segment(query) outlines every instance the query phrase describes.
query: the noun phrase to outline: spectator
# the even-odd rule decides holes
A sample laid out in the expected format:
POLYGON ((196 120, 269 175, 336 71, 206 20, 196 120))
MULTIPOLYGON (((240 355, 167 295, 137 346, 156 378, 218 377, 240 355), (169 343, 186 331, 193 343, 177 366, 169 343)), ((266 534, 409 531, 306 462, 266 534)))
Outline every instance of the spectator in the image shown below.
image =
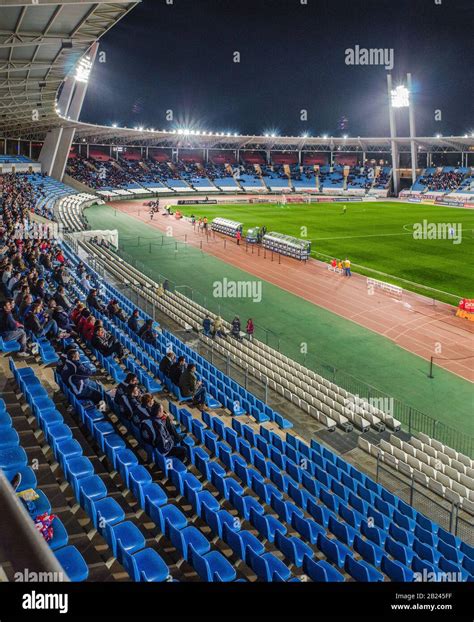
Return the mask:
MULTIPOLYGON (((133 373, 129 372, 123 381, 118 385, 114 395, 114 402, 122 415, 126 415, 126 409, 124 401, 124 397, 126 394, 129 386, 137 386, 139 390, 139 381, 137 376, 133 373)), ((141 398, 141 394, 139 397, 141 398)))
POLYGON ((203 320, 203 329, 204 335, 208 336, 211 334, 212 322, 209 316, 207 314, 203 320))
MULTIPOLYGON (((154 445, 161 454, 165 456, 174 456, 181 460, 185 460, 187 455, 186 449, 178 444, 184 439, 185 435, 180 435, 176 430, 169 416, 164 413, 163 405, 159 404, 157 409, 151 414, 149 418, 142 420, 140 427, 141 434, 143 439, 146 443, 154 445)), ((148 402, 153 401, 152 397, 146 395, 142 398, 148 402)))
POLYGON ((213 337, 225 337, 225 332, 222 318, 218 315, 214 321, 213 330, 213 337))
POLYGON ((138 333, 139 329, 139 323, 138 325, 139 317, 139 313, 138 309, 134 309, 134 310, 128 319, 127 323, 128 327, 132 332, 137 333, 138 333))
POLYGON ((57 288, 56 292, 53 297, 56 302, 58 306, 60 306, 64 309, 67 314, 71 308, 71 304, 67 297, 64 286, 60 284, 57 288))
POLYGON ((148 318, 138 332, 138 336, 146 343, 150 345, 155 348, 157 347, 156 335, 153 329, 153 320, 148 318))
POLYGON ((252 318, 250 318, 247 320, 246 329, 246 333, 249 340, 252 341, 253 339, 254 330, 254 326, 252 318))
POLYGON ((232 321, 232 333, 233 337, 239 340, 241 339, 240 335, 241 331, 241 324, 240 320, 238 316, 235 316, 233 320, 232 321))
POLYGON ((175 354, 174 353, 170 351, 165 354, 165 355, 161 360, 159 366, 159 370, 167 377, 169 377, 170 369, 176 358, 175 354))
POLYGON ((90 368, 80 362, 80 355, 77 349, 69 351, 66 362, 62 370, 61 377, 63 381, 79 400, 90 400, 104 410, 105 404, 102 399, 102 389, 100 385, 91 379, 93 373, 90 368))
POLYGON ((344 261, 344 270, 345 276, 351 277, 351 263, 349 259, 347 257, 344 261))
POLYGON ((71 316, 71 321, 77 326, 80 319, 85 306, 82 302, 78 301, 77 300, 74 308, 71 313, 70 318, 71 316))
POLYGON ((183 397, 192 397, 192 403, 201 410, 205 410, 206 391, 201 381, 196 378, 196 366, 192 363, 190 363, 180 376, 179 387, 183 397))
POLYGON ((0 316, 0 335, 5 342, 17 341, 20 345, 20 349, 19 356, 24 357, 28 357, 27 346, 27 339, 25 330, 23 329, 23 325, 15 320, 12 313, 13 307, 12 301, 7 300, 3 303, 3 307, 0 316))
POLYGON ((106 309, 101 303, 98 297, 97 293, 97 289, 92 288, 89 293, 86 300, 87 304, 90 309, 94 309, 101 313, 105 313, 106 309))
POLYGON ((25 328, 33 334, 37 338, 46 337, 50 336, 54 338, 58 337, 61 338, 68 336, 66 333, 60 334, 58 326, 54 319, 48 319, 43 312, 43 304, 41 300, 37 300, 32 304, 31 309, 25 317, 25 328))
POLYGON ((172 364, 169 370, 169 374, 168 375, 171 381, 174 385, 179 386, 179 382, 182 374, 186 367, 186 362, 184 356, 180 356, 177 361, 172 364))
POLYGON ((125 316, 116 299, 111 299, 113 300, 110 300, 107 306, 107 311, 110 317, 112 318, 116 317, 123 322, 125 321, 125 316))
POLYGON ((129 384, 125 392, 122 396, 123 411, 126 418, 131 421, 137 426, 140 422, 139 411, 141 404, 142 395, 138 386, 138 384, 129 384))
POLYGON ((122 359, 124 354, 124 350, 121 344, 105 331, 103 327, 99 326, 94 329, 94 334, 91 341, 92 347, 99 351, 104 357, 115 355, 122 359))

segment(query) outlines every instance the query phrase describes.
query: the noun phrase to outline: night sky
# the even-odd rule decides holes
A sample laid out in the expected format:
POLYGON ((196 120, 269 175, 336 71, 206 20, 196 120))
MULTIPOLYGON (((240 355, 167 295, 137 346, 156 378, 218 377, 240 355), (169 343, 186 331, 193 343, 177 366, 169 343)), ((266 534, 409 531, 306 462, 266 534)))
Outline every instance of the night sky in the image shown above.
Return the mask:
MULTIPOLYGON (((249 134, 276 133, 283 135, 318 135, 383 136, 389 134, 387 104, 386 69, 382 66, 346 65, 346 49, 356 47, 393 49, 394 63, 392 74, 396 85, 408 71, 412 73, 416 92, 417 135, 463 135, 474 131, 473 81, 474 53, 472 26, 474 19, 474 0, 174 0, 170 6, 163 0, 144 0, 102 39, 100 50, 105 53, 105 63, 96 63, 81 119, 90 122, 171 129, 184 126, 202 130, 227 131, 249 134), (344 115, 348 120, 348 128, 342 131, 338 124, 344 115), (174 111, 172 122, 165 119, 167 109, 174 111), (233 62, 234 52, 240 52, 240 63, 233 62), (301 110, 307 110, 307 121, 300 120, 301 110), (435 110, 441 111, 441 121, 435 121, 435 110)), ((399 124, 399 135, 406 135, 402 118, 399 124)))

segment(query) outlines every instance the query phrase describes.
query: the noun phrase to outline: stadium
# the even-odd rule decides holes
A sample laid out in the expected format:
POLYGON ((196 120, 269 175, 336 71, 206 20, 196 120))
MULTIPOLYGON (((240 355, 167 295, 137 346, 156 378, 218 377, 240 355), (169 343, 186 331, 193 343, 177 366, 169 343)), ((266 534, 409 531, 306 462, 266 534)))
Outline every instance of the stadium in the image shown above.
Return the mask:
MULTIPOLYGON (((252 76, 256 66, 217 38, 207 55, 187 41, 200 3, 114 0, 4 0, 0 2, 0 589, 7 619, 54 610, 67 615, 137 616, 137 597, 148 609, 158 601, 163 613, 200 614, 196 584, 209 615, 294 615, 295 603, 324 603, 336 615, 395 616, 396 601, 413 603, 402 615, 434 614, 461 619, 468 615, 469 585, 474 579, 474 427, 473 423, 474 243, 474 134, 469 126, 460 131, 461 107, 453 108, 452 135, 431 132, 422 63, 396 63, 398 46, 347 49, 344 71, 371 73, 369 97, 362 106, 356 85, 350 102, 335 102, 338 85, 351 91, 332 54, 321 113, 331 119, 343 109, 361 121, 366 136, 354 136, 345 113, 333 132, 307 129, 308 110, 300 100, 307 84, 289 80, 280 96, 298 109, 298 120, 286 134, 270 122, 259 134, 256 129, 274 109, 284 127, 286 118, 264 78, 252 76), (155 56, 175 78, 168 85, 152 85, 152 43, 157 31, 163 33, 155 56), (183 88, 180 77, 191 82, 196 106, 185 96, 182 114, 165 97, 183 88), (208 64, 222 80, 223 103, 213 100, 213 84, 202 85, 208 64), (261 84, 263 107, 253 104, 242 89, 247 78, 249 91, 261 84), (218 57, 228 54, 245 69, 231 76, 218 57), (243 133, 212 128, 213 123, 246 128, 243 133), (283 602, 277 583, 292 583, 283 602), (102 594, 102 604, 90 605, 91 594, 102 594), (119 110, 126 122, 108 120, 119 110), (150 591, 138 591, 141 583, 154 583, 150 591), (203 72, 192 81, 197 61, 203 72), (183 41, 170 51, 178 32, 183 41)), ((204 0, 199 12, 213 33, 239 18, 236 8, 217 9, 204 0)), ((279 31, 293 2, 282 0, 265 29, 279 31)), ((449 31, 451 16, 443 6, 430 20, 449 31)), ((301 74, 289 52, 277 71, 301 74)), ((312 19, 335 20, 322 8, 303 8, 312 19)), ((265 22, 270 3, 260 0, 253 19, 265 22)), ((466 2, 458 0, 457 18, 473 16, 466 2)), ((255 24, 256 49, 264 49, 265 36, 255 24)), ((361 17, 369 20, 370 10, 360 6, 361 17)))

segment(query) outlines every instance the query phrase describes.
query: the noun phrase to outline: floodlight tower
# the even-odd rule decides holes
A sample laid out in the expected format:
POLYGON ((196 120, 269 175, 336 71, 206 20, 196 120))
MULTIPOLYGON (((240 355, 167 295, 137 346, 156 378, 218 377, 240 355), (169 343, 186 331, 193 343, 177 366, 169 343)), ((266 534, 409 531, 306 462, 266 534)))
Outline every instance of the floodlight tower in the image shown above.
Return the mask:
MULTIPOLYGON (((90 74, 96 58, 99 44, 95 42, 89 49, 86 55, 79 60, 74 69, 67 77, 64 83, 62 91, 56 106, 56 112, 71 122, 78 121, 87 90, 90 74)), ((44 142, 39 158, 44 171, 58 180, 62 180, 76 128, 63 125, 49 131, 44 142)))
POLYGON ((410 143, 411 151, 411 157, 412 179, 414 184, 416 177, 416 164, 417 156, 416 152, 414 110, 413 97, 411 97, 411 74, 407 74, 407 85, 400 85, 393 89, 392 86, 392 78, 390 74, 387 75, 387 82, 389 102, 389 114, 391 142, 392 162, 394 186, 395 195, 399 192, 399 157, 398 146, 396 141, 397 135, 395 114, 394 109, 405 108, 409 108, 410 143))

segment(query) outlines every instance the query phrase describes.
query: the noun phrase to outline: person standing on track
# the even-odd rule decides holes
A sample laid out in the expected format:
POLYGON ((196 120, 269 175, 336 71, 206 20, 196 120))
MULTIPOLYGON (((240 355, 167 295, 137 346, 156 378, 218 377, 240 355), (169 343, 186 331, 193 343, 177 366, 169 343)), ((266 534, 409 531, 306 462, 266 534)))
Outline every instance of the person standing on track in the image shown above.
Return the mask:
POLYGON ((236 235, 236 241, 237 245, 240 245, 240 241, 242 237, 241 231, 239 230, 237 230, 236 235))
POLYGON ((344 261, 344 270, 345 276, 351 277, 351 263, 349 259, 347 257, 344 261))

